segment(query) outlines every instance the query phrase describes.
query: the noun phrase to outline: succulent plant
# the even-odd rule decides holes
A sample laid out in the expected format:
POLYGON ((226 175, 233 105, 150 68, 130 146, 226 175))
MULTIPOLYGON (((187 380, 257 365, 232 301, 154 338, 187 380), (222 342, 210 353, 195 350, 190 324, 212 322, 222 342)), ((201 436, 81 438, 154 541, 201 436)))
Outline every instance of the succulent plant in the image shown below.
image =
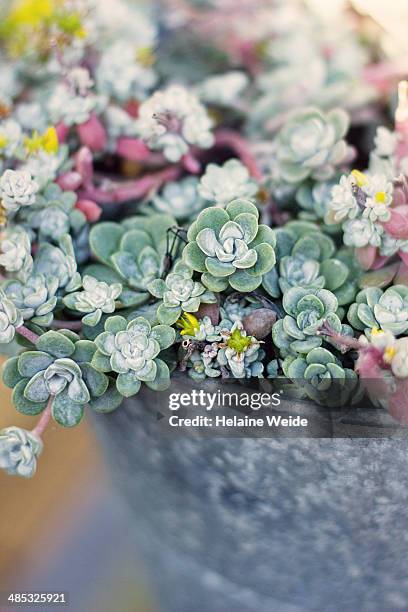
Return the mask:
POLYGON ((47 281, 58 280, 58 288, 68 292, 74 291, 81 286, 81 277, 77 269, 77 264, 71 236, 66 234, 59 239, 57 247, 48 243, 42 243, 35 257, 34 266, 34 273, 39 274, 43 274, 47 281))
POLYGON ((42 326, 49 326, 53 319, 53 312, 57 304, 57 299, 56 294, 58 287, 58 279, 50 276, 47 278, 42 274, 34 274, 24 283, 18 280, 9 280, 4 282, 2 286, 5 294, 15 305, 23 317, 24 321, 30 320, 34 324, 42 326))
POLYGON ((179 221, 185 221, 197 215, 205 206, 205 202, 199 195, 197 190, 198 182, 198 178, 190 176, 178 182, 170 182, 165 185, 160 195, 155 195, 152 199, 152 205, 156 211, 166 214, 171 215, 179 221))
MULTIPOLYGON (((327 181, 319 182, 311 181, 304 183, 297 189, 295 196, 297 204, 305 211, 299 214, 303 219, 312 221, 324 219, 329 207, 332 190, 336 183, 334 179, 327 181)), ((332 231, 338 231, 340 228, 335 226, 332 231)))
POLYGON ((35 205, 21 214, 21 222, 28 227, 37 231, 40 239, 50 242, 56 242, 65 234, 71 233, 77 234, 86 223, 86 218, 83 212, 75 208, 77 197, 75 193, 68 191, 62 191, 60 187, 55 183, 49 183, 40 196, 37 196, 35 205))
POLYGON ((32 270, 33 262, 31 254, 31 243, 29 235, 23 228, 16 226, 6 230, 0 242, 0 265, 7 273, 12 273, 21 280, 25 280, 32 270))
POLYGON ((39 337, 35 345, 35 350, 26 351, 8 360, 3 368, 3 381, 8 387, 13 388, 12 401, 19 412, 28 415, 36 415, 42 412, 51 399, 53 417, 61 426, 70 427, 78 424, 83 418, 85 404, 90 404, 104 395, 108 388, 109 381, 108 377, 95 369, 90 363, 96 350, 95 344, 87 340, 81 340, 74 332, 64 331, 49 331, 39 337))
POLYGON ((198 193, 204 199, 223 207, 233 200, 238 198, 242 198, 246 199, 254 197, 258 190, 258 185, 250 176, 248 169, 238 159, 230 159, 221 166, 214 164, 208 164, 198 186, 198 193))
POLYGON ((148 287, 150 283, 163 275, 166 255, 170 249, 171 240, 175 244, 177 252, 177 240, 174 236, 170 238, 169 231, 177 226, 173 217, 161 214, 156 214, 149 217, 137 216, 128 218, 124 224, 120 224, 109 222, 100 223, 92 228, 89 239, 92 253, 103 265, 98 264, 89 266, 84 272, 103 282, 112 283, 120 283, 124 286, 120 299, 121 304, 125 306, 138 306, 148 301, 151 296, 148 287))
POLYGON ((212 121, 205 109, 196 96, 183 87, 177 85, 173 85, 162 91, 157 91, 149 98, 140 105, 136 125, 139 136, 146 141, 150 148, 162 150, 168 161, 177 162, 188 152, 189 146, 194 145, 205 149, 211 147, 215 139, 211 131, 212 121))
POLYGON ((43 447, 42 441, 33 433, 21 428, 13 426, 0 430, 0 468, 4 469, 9 475, 17 475, 28 478, 32 477, 35 473, 37 465, 37 457, 41 454, 43 447))
POLYGON ((180 329, 180 336, 185 340, 193 340, 199 342, 213 342, 221 340, 220 329, 218 325, 214 325, 211 320, 210 317, 206 316, 199 320, 192 314, 185 312, 177 322, 177 325, 180 329))
POLYGON ((157 310, 158 322, 170 325, 174 324, 180 317, 183 311, 188 313, 197 312, 201 303, 216 303, 217 299, 213 293, 207 290, 205 286, 201 283, 193 280, 193 270, 181 261, 176 263, 172 272, 166 276, 165 280, 161 279, 156 279, 148 284, 148 290, 156 298, 163 300, 157 310))
POLYGON ((371 287, 363 289, 357 294, 355 303, 351 305, 347 314, 348 320, 355 329, 362 330, 369 334, 371 328, 380 328, 387 331, 391 331, 396 336, 403 334, 408 330, 408 287, 403 285, 394 285, 384 291, 377 287, 371 287))
POLYGON ((216 362, 219 351, 219 346, 218 342, 213 342, 205 345, 205 346, 202 350, 196 349, 190 355, 187 362, 187 375, 194 380, 199 381, 203 380, 206 378, 216 378, 221 376, 220 364, 216 362))
POLYGON ((294 287, 285 292, 283 299, 283 307, 287 315, 275 323, 272 330, 273 343, 281 350, 284 356, 291 353, 307 353, 314 348, 321 347, 322 339, 318 332, 321 326, 326 322, 333 330, 341 332, 342 327, 341 322, 336 313, 339 304, 334 294, 325 289, 312 290, 299 287, 294 287))
POLYGON ((94 367, 103 372, 114 372, 118 374, 116 381, 117 390, 121 395, 128 397, 137 393, 141 386, 141 382, 145 382, 147 386, 155 390, 162 390, 168 387, 170 380, 169 368, 165 362, 158 357, 160 352, 173 344, 175 339, 175 330, 167 325, 157 325, 153 327, 144 317, 137 317, 128 323, 124 317, 114 316, 108 318, 105 322, 105 331, 95 338, 95 343, 98 349, 94 356, 92 363, 94 367))
POLYGON ((264 367, 261 361, 264 355, 260 342, 254 337, 248 335, 243 326, 242 322, 236 321, 230 330, 221 329, 221 335, 224 341, 220 346, 217 356, 217 363, 228 370, 234 378, 241 378, 262 377, 264 367))
POLYGON ((18 171, 7 169, 0 178, 0 199, 4 208, 8 211, 15 212, 21 207, 28 207, 35 203, 38 190, 38 184, 34 181, 29 173, 25 171, 18 171))
POLYGON ((2 289, 0 289, 0 344, 6 344, 12 341, 15 335, 15 330, 23 324, 23 319, 21 314, 12 301, 7 297, 2 289))
POLYGON ((347 113, 339 109, 335 109, 325 114, 316 108, 304 108, 294 112, 292 116, 285 124, 279 133, 277 139, 277 159, 281 180, 291 184, 299 183, 310 177, 321 181, 330 179, 334 175, 336 170, 346 159, 348 155, 348 146, 343 138, 348 130, 349 120, 347 113))
POLYGON ((299 356, 294 359, 287 358, 282 366, 285 374, 303 388, 309 398, 327 407, 339 406, 350 402, 351 397, 355 402, 358 385, 358 378, 356 373, 348 368, 344 368, 339 360, 327 349, 321 347, 310 350, 305 356, 299 356))
POLYGON ((262 283, 262 276, 275 265, 275 239, 274 232, 267 226, 258 224, 259 214, 256 207, 250 202, 246 200, 234 200, 228 204, 225 210, 212 207, 201 212, 197 220, 191 225, 187 235, 188 243, 183 251, 183 259, 192 269, 202 273, 201 282, 212 291, 224 291, 229 285, 238 291, 247 292, 255 290, 262 283))
POLYGON ((324 288, 330 290, 336 296, 339 306, 350 304, 354 299, 357 292, 357 282, 362 272, 356 264, 352 253, 346 249, 340 249, 336 254, 336 247, 333 239, 325 234, 313 223, 301 221, 292 221, 276 231, 277 244, 276 248, 279 267, 279 275, 273 276, 265 275, 263 282, 264 288, 274 297, 278 297, 277 284, 283 294, 292 287, 300 287, 314 289, 324 288))
POLYGON ((82 280, 83 290, 75 292, 64 297, 63 302, 69 309, 85 314, 82 319, 83 323, 90 326, 98 325, 103 313, 110 314, 115 311, 115 301, 122 292, 122 285, 119 283, 108 284, 97 280, 91 276, 85 275, 82 280))

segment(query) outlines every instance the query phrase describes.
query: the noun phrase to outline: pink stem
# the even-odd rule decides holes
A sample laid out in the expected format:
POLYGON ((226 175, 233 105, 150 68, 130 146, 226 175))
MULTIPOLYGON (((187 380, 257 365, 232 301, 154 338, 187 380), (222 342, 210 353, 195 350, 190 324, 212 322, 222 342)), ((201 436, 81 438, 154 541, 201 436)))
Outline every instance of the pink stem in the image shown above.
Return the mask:
POLYGON ((183 156, 181 161, 185 169, 192 174, 199 174, 201 169, 201 165, 199 161, 195 158, 191 152, 189 152, 183 156))
POLYGON ((23 325, 21 326, 16 328, 16 332, 18 333, 34 344, 38 341, 39 337, 39 336, 27 328, 23 325))
POLYGON ((179 177, 181 171, 179 167, 173 166, 159 172, 146 175, 137 180, 120 183, 111 184, 104 188, 100 187, 90 186, 84 191, 79 194, 80 199, 90 199, 100 204, 121 203, 134 199, 138 199, 144 196, 151 190, 160 187, 163 183, 175 180, 179 177))
POLYGON ((47 405, 35 427, 31 432, 35 436, 41 439, 42 436, 45 430, 48 425, 51 418, 52 412, 52 407, 54 396, 50 396, 47 405))
POLYGON ((82 321, 78 320, 79 321, 70 321, 58 320, 54 319, 51 325, 53 328, 58 329, 67 329, 73 331, 80 331, 82 328, 82 321))
POLYGON ((330 337, 332 341, 339 345, 341 347, 342 353, 349 349, 359 350, 361 349, 361 345, 358 339, 336 332, 326 325, 324 325, 318 330, 317 334, 320 335, 330 337))
POLYGON ((78 331, 82 329, 82 321, 62 321, 58 319, 54 319, 52 323, 51 322, 51 327, 53 327, 56 329, 69 329, 72 331, 78 331))
POLYGON ((363 79, 370 84, 380 89, 385 90, 389 87, 390 82, 405 76, 408 71, 408 61, 406 57, 404 57, 397 60, 368 65, 363 71, 363 79))
POLYGON ((254 156, 251 152, 249 143, 237 133, 232 130, 223 129, 215 132, 215 144, 218 146, 227 147, 231 148, 246 166, 253 177, 259 181, 263 179, 262 174, 258 167, 257 162, 254 156))

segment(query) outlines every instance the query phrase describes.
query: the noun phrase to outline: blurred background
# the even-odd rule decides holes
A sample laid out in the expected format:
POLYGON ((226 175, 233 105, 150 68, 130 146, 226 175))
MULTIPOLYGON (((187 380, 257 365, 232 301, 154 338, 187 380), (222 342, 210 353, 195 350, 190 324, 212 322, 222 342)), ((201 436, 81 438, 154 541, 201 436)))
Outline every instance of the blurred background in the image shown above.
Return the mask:
MULTIPOLYGON (((0 472, 0 591, 53 592, 64 591, 68 593, 70 608, 76 611, 99 612, 111 612, 115 609, 121 612, 152 612, 156 610, 145 591, 142 567, 138 566, 129 543, 124 510, 111 485, 89 421, 84 421, 78 428, 64 430, 56 425, 50 425, 44 436, 45 447, 41 459, 41 468, 31 480, 14 478, 0 472), (141 578, 136 583, 135 576, 141 578)), ((10 401, 11 391, 0 385, 0 429, 11 424, 31 428, 37 419, 17 414, 10 401)))

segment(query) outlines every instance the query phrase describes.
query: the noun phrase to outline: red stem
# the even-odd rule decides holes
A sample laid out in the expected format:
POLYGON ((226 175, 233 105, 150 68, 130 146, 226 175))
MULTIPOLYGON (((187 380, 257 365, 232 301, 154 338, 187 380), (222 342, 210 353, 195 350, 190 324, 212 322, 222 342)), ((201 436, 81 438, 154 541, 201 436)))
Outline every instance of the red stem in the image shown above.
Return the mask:
POLYGON ((72 321, 58 320, 54 319, 51 325, 53 328, 58 329, 66 329, 74 331, 80 331, 82 328, 82 321, 80 320, 76 321, 72 321))
POLYGON ((164 183, 169 181, 176 180, 179 176, 181 171, 179 167, 171 166, 159 172, 146 175, 137 180, 111 184, 105 187, 100 187, 90 186, 84 191, 79 194, 80 199, 90 199, 100 204, 121 203, 134 199, 138 199, 144 196, 150 191, 159 187, 164 183))
POLYGON ((215 133, 215 144, 218 146, 227 147, 231 148, 246 166, 251 174, 256 180, 261 181, 263 177, 258 165, 255 157, 250 150, 250 146, 248 142, 237 133, 232 130, 222 129, 215 133))
POLYGON ((16 332, 34 344, 38 341, 39 337, 39 336, 27 328, 23 325, 21 326, 16 328, 16 332))
POLYGON ((32 434, 41 439, 42 436, 45 430, 48 425, 51 418, 52 412, 52 407, 54 396, 50 396, 46 407, 36 425, 31 432, 32 434))

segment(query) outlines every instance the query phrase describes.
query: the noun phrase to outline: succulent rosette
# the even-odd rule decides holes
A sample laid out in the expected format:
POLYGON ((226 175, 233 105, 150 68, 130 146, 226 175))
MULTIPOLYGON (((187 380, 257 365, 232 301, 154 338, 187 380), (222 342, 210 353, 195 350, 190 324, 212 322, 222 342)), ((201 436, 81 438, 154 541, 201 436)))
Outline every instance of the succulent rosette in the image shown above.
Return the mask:
POLYGON ((157 314, 160 323, 171 324, 175 323, 180 317, 183 312, 193 313, 198 311, 201 303, 205 304, 216 303, 217 299, 213 293, 207 290, 205 286, 200 282, 193 280, 193 270, 182 262, 178 262, 174 267, 173 272, 167 275, 165 279, 157 279, 148 284, 148 291, 155 297, 164 300, 158 307, 157 314))
POLYGON ((34 350, 25 351, 18 356, 7 360, 3 370, 3 380, 6 385, 13 389, 12 400, 17 410, 26 415, 37 415, 43 411, 51 400, 53 417, 61 426, 70 427, 77 425, 83 418, 85 406, 102 397, 108 389, 109 381, 108 377, 93 367, 90 363, 96 350, 96 346, 88 340, 81 340, 75 333, 66 331, 48 331, 39 337, 34 350))
POLYGON ((147 302, 150 297, 148 286, 152 281, 161 277, 164 270, 166 252, 170 242, 177 243, 177 236, 170 236, 171 228, 178 228, 175 219, 168 215, 155 214, 148 217, 139 216, 131 217, 123 224, 108 222, 101 223, 92 228, 89 239, 92 253, 102 263, 90 265, 86 270, 87 274, 93 276, 102 282, 123 284, 123 290, 120 296, 120 301, 123 306, 136 306, 147 302))
POLYGON ((5 295, 4 291, 0 289, 0 344, 6 344, 12 341, 15 335, 16 328, 22 325, 23 321, 22 315, 13 302, 5 295))
POLYGON ((334 175, 337 168, 346 162, 350 152, 344 138, 349 126, 349 118, 346 112, 340 109, 335 109, 325 114, 317 108, 306 108, 294 112, 292 117, 288 120, 277 136, 277 157, 280 179, 290 184, 297 184, 310 177, 319 180, 328 180, 334 175))
POLYGON ((262 276, 272 269, 275 263, 275 236, 273 230, 266 226, 258 223, 259 214, 255 205, 248 201, 238 199, 229 203, 225 210, 214 208, 204 210, 190 227, 187 235, 188 243, 183 251, 183 259, 188 266, 201 273, 201 282, 212 291, 223 291, 229 286, 236 290, 246 292, 255 290, 262 283, 262 276))
POLYGON ((117 316, 107 318, 105 325, 105 331, 95 338, 95 343, 98 349, 94 356, 92 363, 94 367, 103 372, 113 372, 117 374, 116 387, 120 394, 126 397, 136 394, 139 390, 142 382, 154 390, 166 389, 169 384, 170 376, 168 365, 159 356, 160 352, 172 345, 175 339, 175 330, 167 325, 157 325, 152 327, 144 317, 137 317, 128 323, 124 317, 117 316))
POLYGON ((25 284, 18 280, 9 280, 4 282, 2 286, 5 294, 14 304, 23 317, 24 321, 28 320, 37 325, 44 326, 49 326, 53 319, 53 312, 57 304, 57 298, 56 294, 58 287, 58 279, 51 277, 46 278, 43 274, 36 274, 29 277, 25 284))
POLYGON ((122 292, 122 285, 119 283, 114 283, 110 285, 104 282, 97 281, 94 277, 85 275, 82 281, 83 290, 75 292, 64 297, 64 304, 70 309, 81 313, 85 313, 82 319, 83 323, 90 326, 94 326, 98 324, 103 314, 112 314, 115 310, 115 301, 122 292))
POLYGON ((322 337, 317 333, 326 322, 334 330, 341 332, 342 327, 340 319, 337 315, 338 303, 334 294, 326 289, 311 290, 299 287, 293 287, 284 293, 282 304, 287 316, 276 322, 272 330, 272 336, 274 344, 285 352, 306 353, 322 345, 322 337))
POLYGON ((0 468, 4 469, 9 475, 18 475, 26 478, 30 478, 35 474, 37 465, 37 457, 41 454, 43 447, 42 441, 32 433, 22 428, 11 426, 0 431, 0 468))
POLYGON ((360 330, 364 330, 369 333, 372 328, 380 328, 393 333, 398 336, 404 333, 408 330, 408 287, 405 285, 394 285, 385 290, 375 287, 370 287, 362 290, 356 295, 356 300, 350 307, 347 316, 349 321, 353 327, 360 330))

